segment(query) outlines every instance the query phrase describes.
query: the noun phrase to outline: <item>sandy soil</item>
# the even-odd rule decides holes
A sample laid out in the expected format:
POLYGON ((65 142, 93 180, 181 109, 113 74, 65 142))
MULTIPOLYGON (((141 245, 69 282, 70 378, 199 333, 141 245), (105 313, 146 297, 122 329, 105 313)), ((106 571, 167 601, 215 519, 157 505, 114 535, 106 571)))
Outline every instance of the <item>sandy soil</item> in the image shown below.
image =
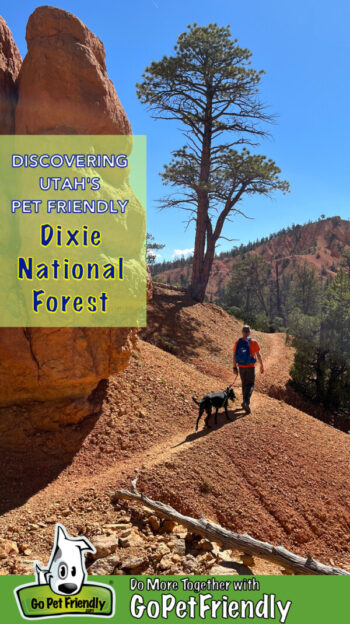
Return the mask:
MULTIPOLYGON (((221 414, 216 428, 193 432, 198 409, 190 397, 221 389, 233 380, 231 358, 233 341, 240 329, 239 324, 214 305, 181 305, 181 294, 166 292, 167 304, 155 323, 156 309, 150 310, 148 331, 142 335, 154 343, 169 339, 172 326, 171 353, 145 341, 140 341, 140 348, 132 357, 128 369, 118 376, 111 378, 99 388, 103 401, 101 411, 80 425, 62 430, 59 435, 51 433, 38 435, 25 456, 3 451, 2 456, 2 472, 0 480, 0 536, 18 542, 20 553, 29 548, 31 558, 45 561, 50 554, 54 523, 61 520, 72 534, 82 533, 91 538, 104 531, 104 525, 115 520, 115 511, 110 500, 111 492, 121 486, 127 486, 136 469, 140 472, 139 487, 152 497, 172 504, 179 510, 198 517, 202 513, 226 527, 287 547, 303 555, 308 553, 324 562, 350 569, 349 531, 350 527, 350 449, 347 435, 268 395, 270 387, 284 389, 293 355, 281 334, 255 334, 263 349, 266 373, 258 376, 250 415, 244 415, 240 408, 241 398, 239 384, 235 385, 237 400, 230 405, 230 422, 221 414)), ((11 571, 9 559, 0 561, 0 570, 11 571)), ((266 563, 265 573, 281 573, 266 563)))

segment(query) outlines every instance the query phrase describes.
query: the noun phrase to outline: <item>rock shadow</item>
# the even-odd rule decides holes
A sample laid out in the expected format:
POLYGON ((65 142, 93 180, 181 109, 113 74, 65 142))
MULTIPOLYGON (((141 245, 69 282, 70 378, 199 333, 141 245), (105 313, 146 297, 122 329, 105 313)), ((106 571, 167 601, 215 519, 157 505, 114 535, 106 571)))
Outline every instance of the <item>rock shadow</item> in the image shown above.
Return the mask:
POLYGON ((81 423, 62 425, 53 431, 41 431, 27 437, 25 445, 21 444, 20 449, 5 446, 6 440, 0 441, 3 446, 0 450, 1 463, 0 478, 0 515, 21 506, 30 498, 57 478, 64 469, 72 463, 74 457, 81 447, 85 439, 94 427, 101 413, 103 403, 107 389, 108 380, 102 380, 88 398, 91 410, 91 414, 84 418, 81 423))

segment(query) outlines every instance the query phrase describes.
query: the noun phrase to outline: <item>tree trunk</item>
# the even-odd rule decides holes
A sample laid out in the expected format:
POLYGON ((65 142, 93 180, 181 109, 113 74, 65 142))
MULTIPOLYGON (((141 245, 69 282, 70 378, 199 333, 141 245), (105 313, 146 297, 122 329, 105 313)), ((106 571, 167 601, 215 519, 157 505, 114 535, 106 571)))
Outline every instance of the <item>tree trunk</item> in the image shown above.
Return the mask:
POLYGON ((262 307, 264 311, 267 318, 269 317, 268 310, 265 301, 263 291, 263 287, 259 281, 258 282, 256 292, 258 300, 259 300, 262 307))
POLYGON ((200 174, 198 196, 198 203, 195 240, 190 291, 192 298, 197 301, 203 302, 209 277, 204 276, 205 268, 206 238, 209 203, 208 191, 206 187, 209 180, 211 161, 212 119, 212 98, 208 90, 205 114, 201 158, 200 174))
POLYGON ((206 225, 208 209, 206 203, 205 197, 203 196, 199 198, 196 225, 196 230, 194 251, 192 267, 192 271, 190 291, 192 298, 197 301, 202 302, 205 296, 205 291, 207 284, 204 279, 203 274, 203 268, 205 252, 206 229, 206 225))
POLYGON ((275 263, 276 283, 276 303, 277 311, 279 316, 282 316, 281 305, 280 291, 279 276, 278 262, 277 259, 275 263))
POLYGON ((215 242, 214 237, 207 234, 207 247, 205 255, 202 261, 200 271, 195 285, 194 286, 194 290, 191 289, 191 295, 196 301, 203 302, 205 297, 206 290, 210 276, 212 266, 215 253, 215 242))
POLYGON ((251 293, 250 288, 248 288, 246 294, 246 312, 249 313, 250 313, 250 299, 251 293))
POLYGON ((316 378, 315 382, 316 388, 316 401, 322 403, 324 402, 325 395, 324 391, 324 387, 325 379, 324 380, 325 373, 324 368, 326 356, 326 351, 322 347, 318 347, 316 353, 316 361, 315 366, 316 378))
POLYGON ((145 495, 136 491, 136 477, 132 483, 133 491, 119 490, 113 495, 113 499, 129 499, 138 501, 150 508, 184 526, 194 533, 201 535, 213 541, 220 543, 227 549, 233 548, 254 555, 264 558, 280 565, 285 569, 304 574, 313 575, 346 575, 350 573, 340 568, 331 567, 318 562, 309 555, 304 558, 289 551, 282 546, 274 546, 256 539, 246 534, 237 534, 211 522, 202 517, 199 520, 191 517, 182 515, 173 508, 160 502, 150 499, 145 495))

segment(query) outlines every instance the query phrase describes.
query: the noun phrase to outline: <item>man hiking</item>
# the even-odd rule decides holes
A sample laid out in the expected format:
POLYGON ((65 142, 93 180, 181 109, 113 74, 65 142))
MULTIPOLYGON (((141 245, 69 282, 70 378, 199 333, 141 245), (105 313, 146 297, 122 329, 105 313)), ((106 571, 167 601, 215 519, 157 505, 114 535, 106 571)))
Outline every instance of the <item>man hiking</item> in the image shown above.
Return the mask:
POLYGON ((238 374, 238 365, 242 386, 242 390, 243 398, 242 407, 248 415, 250 412, 250 399, 254 388, 255 376, 255 370, 256 358, 258 359, 260 366, 260 372, 263 373, 264 369, 263 363, 258 342, 250 338, 250 328, 248 325, 244 325, 242 329, 242 337, 235 342, 233 349, 233 372, 238 374))

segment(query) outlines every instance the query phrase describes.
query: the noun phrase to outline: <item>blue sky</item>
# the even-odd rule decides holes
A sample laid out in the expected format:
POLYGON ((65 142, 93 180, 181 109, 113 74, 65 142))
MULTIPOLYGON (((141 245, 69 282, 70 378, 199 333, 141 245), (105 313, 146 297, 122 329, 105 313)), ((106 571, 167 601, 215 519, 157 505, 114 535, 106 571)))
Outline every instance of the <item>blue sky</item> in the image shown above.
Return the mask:
MULTIPOLYGON (((184 232, 183 220, 186 213, 179 211, 158 211, 156 200, 166 193, 158 173, 169 159, 171 150, 181 146, 183 139, 176 123, 152 120, 146 109, 137 100, 135 86, 147 64, 171 52, 178 36, 192 21, 204 25, 214 21, 221 25, 231 24, 232 35, 253 52, 253 67, 266 70, 261 87, 261 98, 279 118, 271 130, 273 138, 265 141, 259 150, 276 161, 291 186, 291 193, 285 196, 279 193, 272 198, 251 198, 240 205, 253 220, 237 216, 226 228, 224 234, 243 243, 266 235, 287 225, 317 219, 322 213, 350 218, 349 186, 350 102, 349 68, 350 64, 350 3, 346 0, 309 0, 286 2, 279 0, 251 0, 247 2, 236 0, 102 0, 97 3, 86 0, 62 0, 56 6, 74 13, 103 40, 106 50, 108 71, 130 120, 135 134, 146 134, 148 143, 148 229, 158 241, 167 244, 162 253, 164 258, 171 258, 175 249, 192 249, 195 229, 184 232)), ((1 12, 9 25, 22 55, 26 53, 25 26, 29 15, 39 4, 30 0, 2 1, 1 12)), ((229 248, 233 245, 223 241, 218 251, 229 248)))

